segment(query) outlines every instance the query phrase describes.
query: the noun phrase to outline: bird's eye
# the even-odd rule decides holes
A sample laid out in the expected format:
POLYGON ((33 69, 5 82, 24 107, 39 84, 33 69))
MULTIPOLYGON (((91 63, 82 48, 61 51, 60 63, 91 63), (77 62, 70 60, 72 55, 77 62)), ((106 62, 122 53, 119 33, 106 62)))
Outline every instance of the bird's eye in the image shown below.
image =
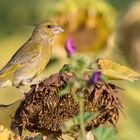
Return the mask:
POLYGON ((51 25, 47 25, 47 28, 51 28, 52 26, 51 25))

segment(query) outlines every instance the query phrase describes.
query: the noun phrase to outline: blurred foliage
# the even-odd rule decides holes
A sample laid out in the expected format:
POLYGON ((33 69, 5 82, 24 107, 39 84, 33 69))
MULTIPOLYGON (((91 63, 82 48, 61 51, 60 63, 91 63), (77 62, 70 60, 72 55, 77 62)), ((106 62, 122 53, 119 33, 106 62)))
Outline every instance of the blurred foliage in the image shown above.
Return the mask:
POLYGON ((93 132, 95 135, 97 139, 98 140, 118 140, 118 138, 117 134, 114 129, 113 127, 105 127, 101 126, 97 129, 94 129, 93 132))
POLYGON ((8 1, 10 0, 1 0, 0 3, 0 26, 1 34, 4 35, 9 35, 13 33, 16 33, 17 31, 21 31, 22 28, 21 27, 26 25, 26 26, 31 24, 31 25, 39 23, 41 20, 46 19, 48 20, 52 15, 53 11, 54 8, 51 7, 55 4, 53 3, 57 3, 57 0, 53 0, 53 2, 52 4, 52 0, 39 0, 41 1, 35 0, 29 0, 31 1, 25 0, 14 0, 11 2, 8 1))
POLYGON ((124 55, 126 59, 127 63, 129 63, 130 66, 134 68, 138 71, 140 72, 140 58, 139 60, 140 52, 140 47, 139 49, 140 43, 140 10, 140 3, 139 1, 135 3, 128 9, 126 11, 121 17, 122 19, 119 24, 118 29, 118 33, 117 40, 118 46, 122 52, 122 55, 124 55), (130 20, 131 17, 131 22, 130 20))
POLYGON ((134 1, 138 1, 136 0, 122 0, 124 1, 120 0, 115 1, 117 0, 108 0, 111 4, 111 6, 112 4, 114 8, 115 7, 119 12, 119 10, 123 10, 133 3, 134 1))

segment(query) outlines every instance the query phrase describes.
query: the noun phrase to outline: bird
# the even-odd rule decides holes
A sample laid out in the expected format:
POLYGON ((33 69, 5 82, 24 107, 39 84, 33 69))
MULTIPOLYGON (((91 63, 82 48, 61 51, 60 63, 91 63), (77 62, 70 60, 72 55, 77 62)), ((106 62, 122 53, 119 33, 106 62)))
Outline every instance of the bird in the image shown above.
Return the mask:
POLYGON ((33 83, 34 79, 41 73, 49 61, 51 55, 51 51, 53 46, 53 41, 55 37, 55 36, 64 31, 58 24, 52 21, 43 21, 35 27, 31 36, 17 51, 12 57, 9 61, 0 71, 0 87, 11 86, 13 86, 20 89, 21 87, 22 86, 33 83))

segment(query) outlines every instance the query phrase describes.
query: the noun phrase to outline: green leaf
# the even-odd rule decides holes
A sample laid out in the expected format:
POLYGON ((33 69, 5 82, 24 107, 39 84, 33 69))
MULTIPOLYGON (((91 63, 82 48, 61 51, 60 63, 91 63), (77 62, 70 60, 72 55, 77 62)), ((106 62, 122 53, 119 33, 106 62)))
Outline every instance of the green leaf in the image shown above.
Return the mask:
POLYGON ((93 129, 93 132, 95 136, 97 139, 98 140, 118 140, 117 133, 116 134, 113 128, 114 127, 103 127, 101 126, 95 129, 93 129))
POLYGON ((10 128, 10 127, 12 120, 13 115, 14 117, 15 112, 21 101, 21 99, 9 105, 0 105, 0 114, 2 114, 0 118, 0 124, 4 125, 4 127, 10 128))

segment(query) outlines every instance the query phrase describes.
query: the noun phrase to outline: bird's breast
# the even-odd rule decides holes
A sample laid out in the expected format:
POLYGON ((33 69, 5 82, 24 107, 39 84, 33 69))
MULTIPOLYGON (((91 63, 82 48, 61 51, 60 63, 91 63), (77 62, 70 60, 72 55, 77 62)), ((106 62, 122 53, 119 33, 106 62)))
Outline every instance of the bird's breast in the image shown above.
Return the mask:
POLYGON ((40 70, 42 71, 45 67, 49 61, 51 55, 52 49, 52 47, 46 47, 46 46, 42 48, 40 52, 40 56, 39 60, 38 64, 39 63, 40 70))

